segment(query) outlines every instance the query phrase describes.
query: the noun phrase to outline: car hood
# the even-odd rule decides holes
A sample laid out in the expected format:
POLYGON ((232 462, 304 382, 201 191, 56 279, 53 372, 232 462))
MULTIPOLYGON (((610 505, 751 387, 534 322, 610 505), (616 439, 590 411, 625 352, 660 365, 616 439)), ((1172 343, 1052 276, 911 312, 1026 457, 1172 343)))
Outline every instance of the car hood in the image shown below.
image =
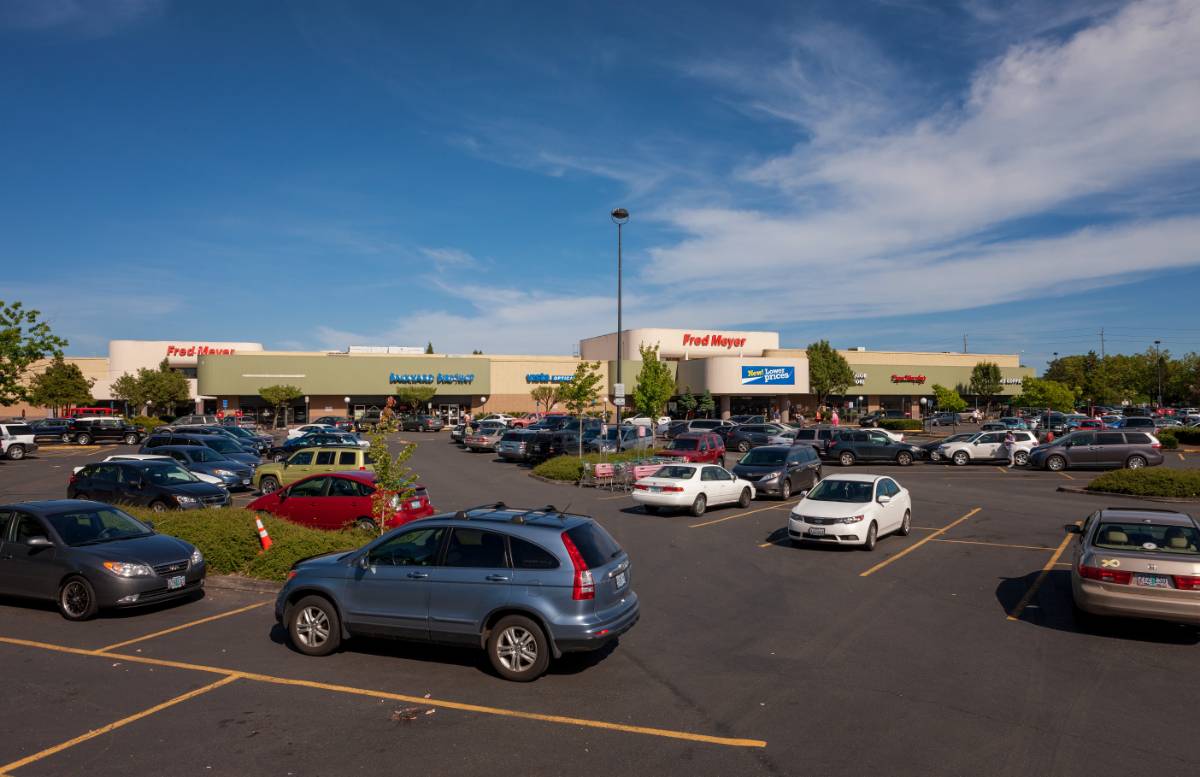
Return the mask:
POLYGON ((186 495, 196 497, 205 497, 212 496, 223 495, 227 492, 219 487, 211 484, 200 482, 165 486, 160 486, 165 490, 173 494, 186 495))
POLYGON ((798 503, 791 512, 808 516, 829 518, 846 517, 861 514, 870 509, 873 503, 869 502, 863 503, 855 503, 813 500, 805 498, 798 503))
POLYGON ((193 548, 191 544, 171 536, 162 534, 154 534, 149 536, 126 539, 73 548, 74 552, 82 553, 102 560, 113 561, 140 562, 151 566, 190 558, 193 548))
POLYGON ((786 464, 782 463, 771 465, 755 465, 737 464, 730 470, 735 476, 748 475, 759 475, 771 472, 778 472, 784 470, 786 464))
POLYGON ((296 562, 294 566, 298 569, 309 569, 334 566, 350 555, 358 552, 358 549, 349 551, 337 551, 313 556, 302 559, 296 562))

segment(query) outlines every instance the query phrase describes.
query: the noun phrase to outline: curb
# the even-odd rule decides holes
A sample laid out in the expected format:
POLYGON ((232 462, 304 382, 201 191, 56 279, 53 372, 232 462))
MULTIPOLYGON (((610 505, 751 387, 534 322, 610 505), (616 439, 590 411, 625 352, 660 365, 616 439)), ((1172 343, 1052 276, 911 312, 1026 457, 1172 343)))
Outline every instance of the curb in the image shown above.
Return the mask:
POLYGON ((565 481, 547 478, 543 476, 539 476, 532 472, 527 473, 528 477, 539 481, 545 483, 557 485, 572 486, 578 486, 578 483, 570 481, 565 481))
POLYGON ((211 589, 239 591, 273 595, 278 593, 283 583, 260 580, 238 575, 208 575, 205 580, 205 587, 211 589))
POLYGON ((1200 502, 1200 497, 1194 498, 1180 498, 1145 496, 1141 496, 1101 491, 1091 491, 1084 488, 1065 486, 1059 486, 1056 490, 1060 492, 1071 493, 1102 497, 1110 497, 1167 503, 1191 504, 1200 502))

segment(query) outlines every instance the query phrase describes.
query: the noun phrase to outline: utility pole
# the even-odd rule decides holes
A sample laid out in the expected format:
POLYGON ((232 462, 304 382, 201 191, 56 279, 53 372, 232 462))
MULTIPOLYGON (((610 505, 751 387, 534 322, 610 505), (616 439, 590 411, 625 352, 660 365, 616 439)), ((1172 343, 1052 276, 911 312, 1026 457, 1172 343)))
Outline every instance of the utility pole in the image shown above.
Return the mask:
POLYGON ((968 338, 967 334, 963 334, 963 352, 964 354, 968 353, 968 338))
POLYGON ((1101 359, 1103 360, 1105 357, 1105 336, 1103 327, 1101 327, 1100 330, 1101 359))

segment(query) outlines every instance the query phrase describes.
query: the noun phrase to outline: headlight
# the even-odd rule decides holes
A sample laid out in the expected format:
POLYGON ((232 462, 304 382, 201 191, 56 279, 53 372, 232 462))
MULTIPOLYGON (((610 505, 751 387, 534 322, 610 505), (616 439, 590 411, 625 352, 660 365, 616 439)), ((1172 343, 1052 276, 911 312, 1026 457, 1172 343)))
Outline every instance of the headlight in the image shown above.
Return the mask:
POLYGON ((148 566, 143 564, 107 561, 102 564, 110 572, 118 576, 127 578, 153 576, 155 572, 148 566))
POLYGON ((236 477, 236 473, 230 470, 226 469, 217 469, 213 471, 215 475, 226 477, 236 477))
POLYGON ((190 565, 194 567, 194 566, 198 565, 203 562, 203 556, 200 550, 198 548, 193 550, 190 559, 190 565))
POLYGON ((196 503, 196 499, 192 497, 183 495, 176 495, 175 500, 180 504, 191 504, 196 503))
POLYGON ((782 471, 774 471, 764 475, 761 479, 762 481, 774 480, 782 475, 782 471))
POLYGON ((865 519, 865 515, 862 514, 850 517, 846 517, 839 519, 839 522, 843 524, 850 524, 860 522, 865 519))

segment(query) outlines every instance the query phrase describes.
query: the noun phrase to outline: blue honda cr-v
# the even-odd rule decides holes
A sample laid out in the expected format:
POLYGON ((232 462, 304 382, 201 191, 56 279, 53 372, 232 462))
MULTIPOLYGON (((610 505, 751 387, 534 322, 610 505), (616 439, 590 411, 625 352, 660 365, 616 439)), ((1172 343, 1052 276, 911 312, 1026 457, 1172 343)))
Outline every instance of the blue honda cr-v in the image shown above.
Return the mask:
POLYGON ((313 656, 333 653, 342 640, 359 634, 478 646, 486 650, 494 669, 506 679, 529 682, 545 672, 551 659, 565 652, 596 650, 631 628, 639 618, 638 598, 632 589, 629 556, 603 528, 590 517, 563 513, 551 506, 535 510, 515 509, 499 503, 413 521, 354 551, 329 554, 296 562, 275 604, 276 619, 284 625, 296 650, 313 656))

